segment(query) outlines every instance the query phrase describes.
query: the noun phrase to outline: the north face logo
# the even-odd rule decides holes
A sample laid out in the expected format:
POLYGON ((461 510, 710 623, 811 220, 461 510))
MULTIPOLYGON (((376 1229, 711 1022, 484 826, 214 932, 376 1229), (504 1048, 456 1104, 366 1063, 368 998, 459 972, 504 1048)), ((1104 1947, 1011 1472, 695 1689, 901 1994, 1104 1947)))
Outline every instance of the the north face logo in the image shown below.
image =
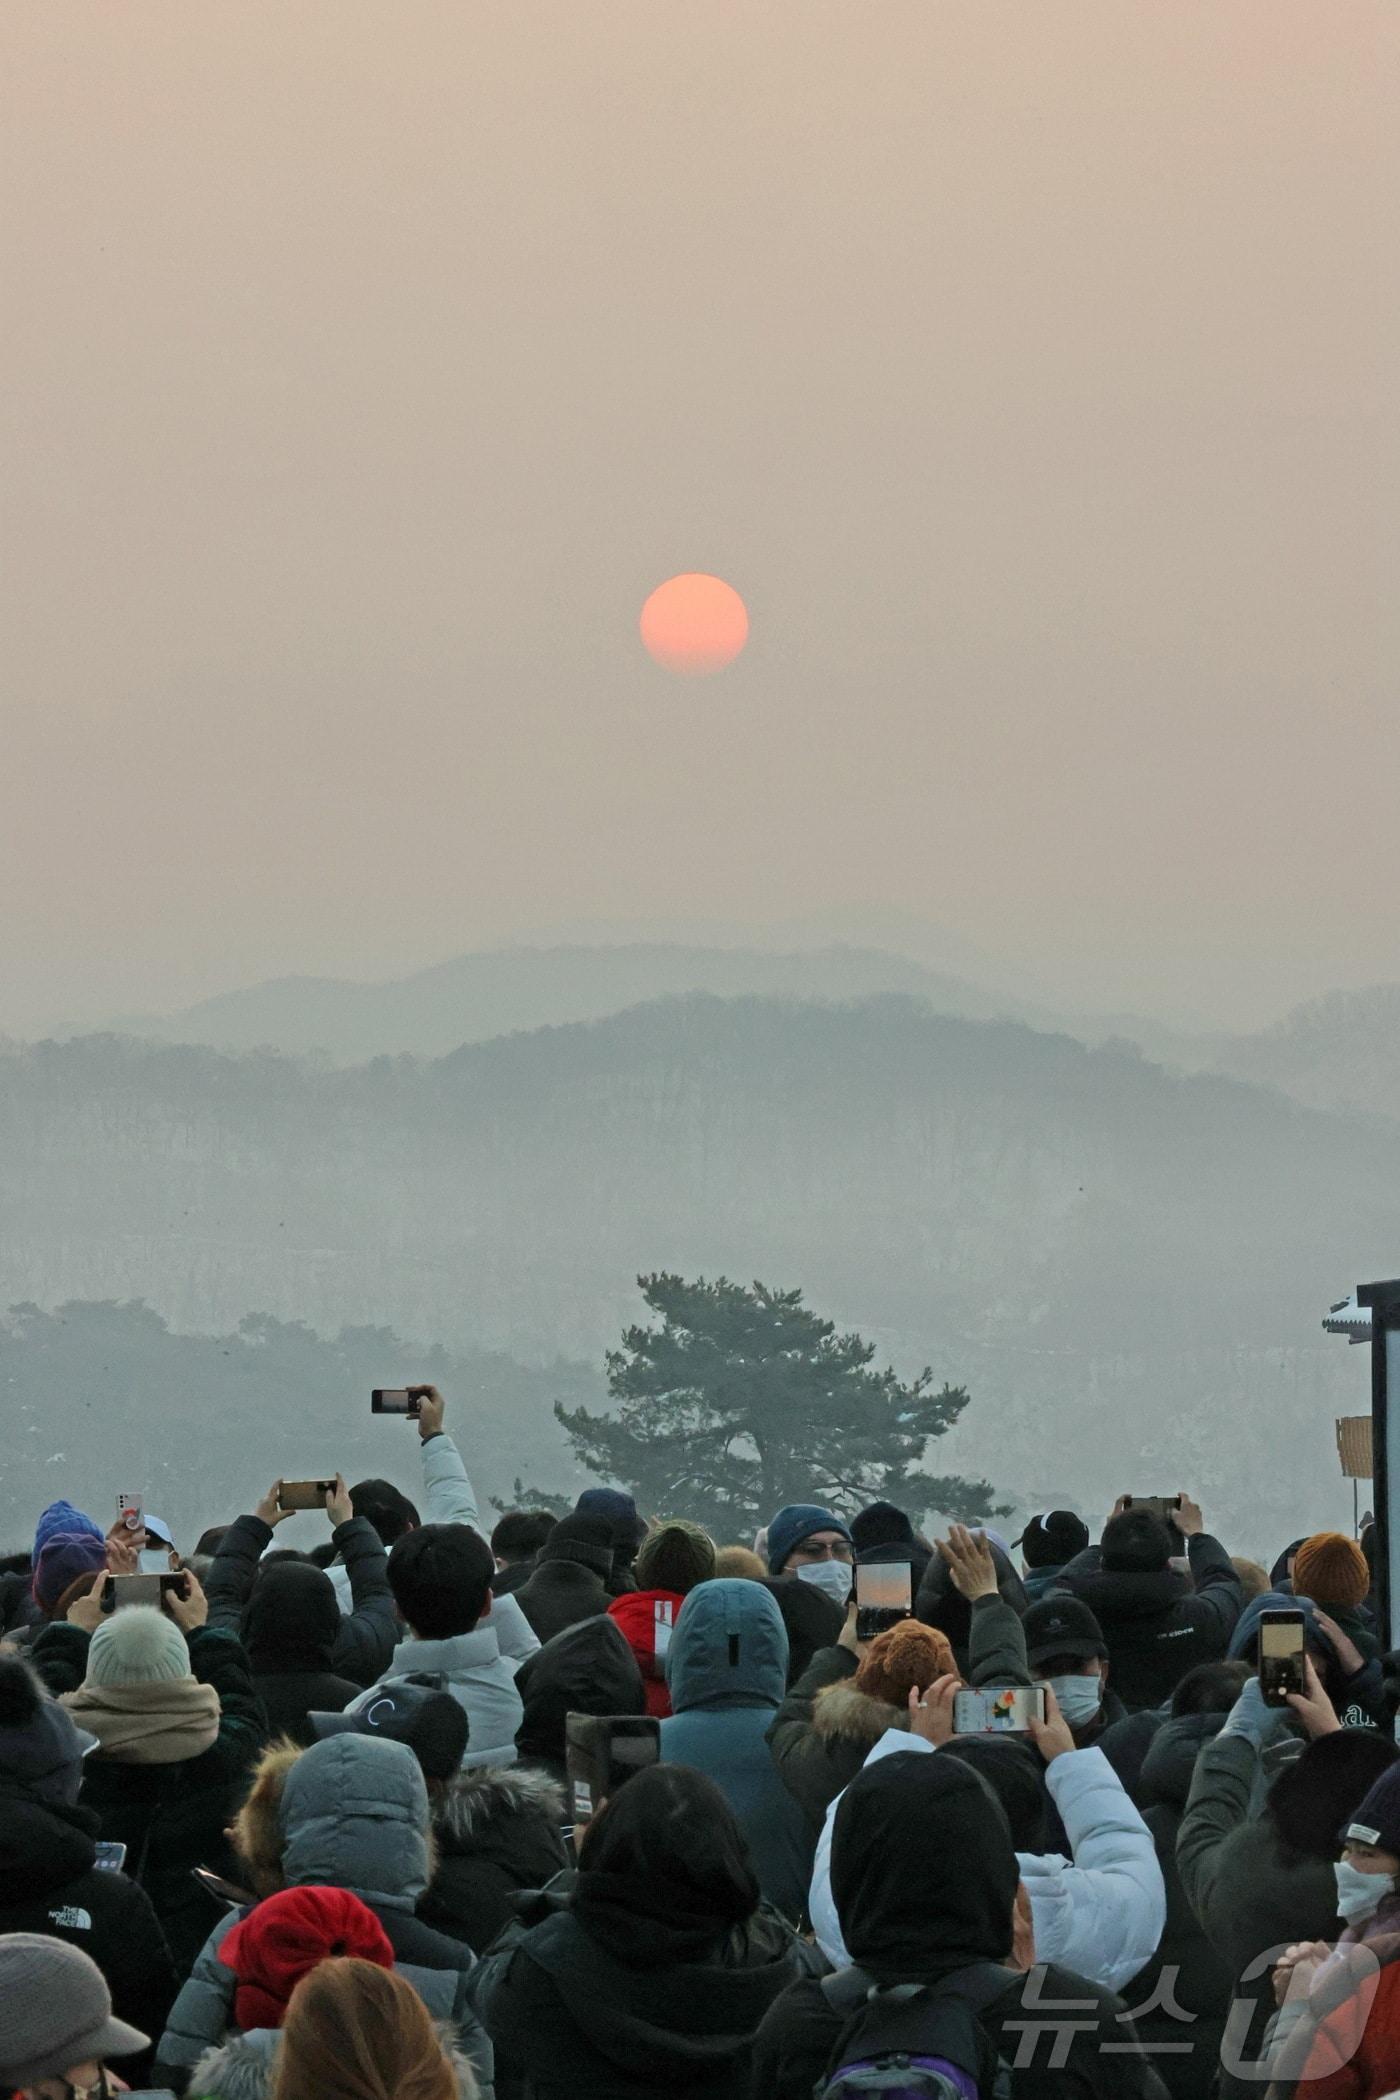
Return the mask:
POLYGON ((85 1909, 69 1906, 65 1906, 49 1912, 50 1921, 57 1926, 68 1930, 89 1931, 93 1928, 90 1914, 85 1909))

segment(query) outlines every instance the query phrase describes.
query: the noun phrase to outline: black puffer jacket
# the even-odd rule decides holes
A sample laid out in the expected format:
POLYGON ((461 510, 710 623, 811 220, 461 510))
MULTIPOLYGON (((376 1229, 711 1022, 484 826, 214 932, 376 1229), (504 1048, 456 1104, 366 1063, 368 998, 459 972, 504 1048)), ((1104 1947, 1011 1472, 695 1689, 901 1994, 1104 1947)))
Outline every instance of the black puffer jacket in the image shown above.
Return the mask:
POLYGON ((513 1594, 542 1645, 570 1627, 607 1611, 612 1594, 602 1574, 592 1566, 561 1556, 564 1549, 556 1549, 556 1556, 542 1558, 528 1578, 513 1594))
POLYGON ((562 1830, 565 1817, 564 1791, 543 1771, 519 1765, 465 1769, 433 1799, 433 1828, 437 1850, 437 1871, 417 1910, 422 1920, 480 1953, 490 1947, 515 1914, 513 1899, 518 1892, 538 1890, 566 1868, 567 1856, 562 1830))
POLYGON ((210 1627, 230 1630, 245 1639, 256 1675, 316 1674, 349 1680, 358 1691, 376 1683, 387 1671, 402 1633, 387 1574, 387 1555, 377 1533, 366 1519, 353 1517, 333 1531, 331 1543, 346 1566, 353 1608, 342 1617, 330 1578, 307 1563, 289 1559, 260 1568, 262 1556, 273 1537, 272 1529, 256 1515, 240 1515, 227 1529, 205 1583, 210 1627), (335 1618, 328 1617, 325 1597, 334 1605, 335 1618))
POLYGON ((1136 1796, 1153 1838, 1166 1889, 1167 1920, 1156 1955, 1123 1992, 1126 2003, 1137 2008, 1152 2000, 1165 1985, 1186 2018, 1178 2018, 1163 2007, 1134 2016, 1137 2030, 1175 2100, 1194 2100, 1212 2089, 1231 1992, 1231 1971, 1204 1933, 1187 1898, 1176 1864, 1176 1842, 1199 1751, 1219 1733, 1224 1713, 1168 1718, 1155 1733, 1143 1763, 1136 1796))
MULTIPOLYGON (((108 1983, 116 2016, 155 2039, 161 2034, 179 1983, 168 1945, 147 1894, 123 1874, 94 1865, 98 1817, 89 1811, 42 1801, 0 1779, 0 1934, 21 1932, 51 1935, 81 1948, 97 1963, 108 1983)), ((129 2085, 144 2084, 149 2052, 122 2061, 120 2068, 129 2085)))
POLYGON ((525 1710, 516 1740, 520 1761, 542 1769, 560 1785, 565 1783, 565 1718, 570 1711, 609 1715, 639 1715, 645 1712, 645 1690, 635 1657, 615 1623, 605 1614, 567 1628, 547 1642, 521 1666, 515 1681, 525 1710))
POLYGON ((1199 1664, 1222 1659, 1244 1605, 1243 1586, 1222 1544, 1203 1532, 1187 1539, 1191 1580, 1167 1566, 1153 1571, 1127 1572, 1104 1570, 1097 1546, 1074 1558, 1061 1573, 1060 1585, 1081 1599, 1095 1614, 1108 1647, 1113 1687, 1129 1713, 1158 1706, 1169 1700, 1178 1681, 1199 1664))

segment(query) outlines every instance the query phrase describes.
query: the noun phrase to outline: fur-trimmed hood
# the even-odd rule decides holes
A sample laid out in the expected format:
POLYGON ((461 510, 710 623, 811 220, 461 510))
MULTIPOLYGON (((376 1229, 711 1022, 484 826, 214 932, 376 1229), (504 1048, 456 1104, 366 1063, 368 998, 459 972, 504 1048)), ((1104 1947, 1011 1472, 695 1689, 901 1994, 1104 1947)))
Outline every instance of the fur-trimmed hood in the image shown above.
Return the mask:
POLYGON ((907 1727, 907 1712, 859 1690, 853 1677, 846 1677, 823 1687, 816 1693, 812 1716, 812 1730, 819 1739, 840 1738, 855 1742, 867 1748, 871 1747, 892 1727, 907 1727))
MULTIPOLYGON (((280 2030, 256 2029, 245 2034, 233 2033, 218 2047, 207 2051, 195 2066, 187 2088, 189 2100, 266 2100, 272 2087, 280 2030)), ((452 2029, 439 2023, 437 2033, 452 2064, 460 2100, 478 2100, 479 2087, 469 2064, 455 2046, 452 2029)))
POLYGON ((556 1828, 565 1821, 565 1792, 545 1771, 525 1766, 464 1768, 433 1803, 434 1828, 447 1847, 464 1849, 481 1843, 493 1826, 514 1817, 530 1814, 556 1828))

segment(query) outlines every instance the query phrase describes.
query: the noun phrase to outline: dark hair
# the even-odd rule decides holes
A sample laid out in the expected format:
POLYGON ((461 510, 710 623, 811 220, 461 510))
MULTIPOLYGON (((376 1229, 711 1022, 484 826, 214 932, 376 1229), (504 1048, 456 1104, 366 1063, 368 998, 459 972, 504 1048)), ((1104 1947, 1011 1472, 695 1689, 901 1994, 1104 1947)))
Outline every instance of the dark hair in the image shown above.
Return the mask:
POLYGON ((465 1524, 427 1524, 411 1530, 396 1541, 388 1557, 388 1578, 400 1613, 414 1633, 426 1639, 447 1639, 473 1630, 490 1601, 494 1562, 485 1538, 465 1524))
POLYGON ((1298 1757, 1278 1774, 1265 1799, 1264 1810, 1287 1855, 1331 1862, 1337 1858, 1340 1827, 1350 1819, 1375 1781, 1397 1761, 1397 1747, 1374 1729, 1344 1728, 1308 1742, 1298 1757))
POLYGON ((760 1891, 742 1832, 725 1797, 709 1777, 683 1764, 659 1763, 643 1769, 608 1801, 589 1825, 579 1852, 580 1894, 590 1875, 606 1875, 652 1886, 680 1913, 712 1917, 722 1926, 739 1924, 751 1916, 760 1902, 760 1891))
POLYGON ((408 1532, 420 1525, 419 1513, 413 1503, 386 1479, 370 1478, 355 1484, 349 1491, 354 1516, 367 1519, 387 1549, 408 1532))
POLYGON ((1179 1680, 1172 1694, 1170 1710, 1173 1718, 1229 1712, 1233 1707, 1243 1686, 1251 1674, 1248 1662, 1221 1660, 1197 1665, 1179 1680))
POLYGON ((557 1520, 550 1512, 542 1510, 516 1510, 504 1513, 493 1529, 490 1542, 494 1555, 508 1563, 527 1560, 536 1555, 549 1536, 557 1520))
POLYGON ((1105 1525, 1101 1542, 1101 1565, 1106 1572, 1152 1572, 1165 1568, 1176 1550, 1176 1541, 1169 1525, 1149 1509, 1133 1507, 1111 1518, 1105 1525))

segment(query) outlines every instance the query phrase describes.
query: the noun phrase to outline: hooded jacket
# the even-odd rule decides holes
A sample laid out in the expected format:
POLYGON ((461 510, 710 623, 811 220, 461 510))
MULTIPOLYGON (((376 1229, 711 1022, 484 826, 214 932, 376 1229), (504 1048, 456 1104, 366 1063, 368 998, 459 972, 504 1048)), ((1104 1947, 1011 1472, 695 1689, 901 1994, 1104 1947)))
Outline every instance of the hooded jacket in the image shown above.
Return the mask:
POLYGON ((788 1643, 781 1615, 768 1589, 752 1581, 719 1579, 702 1583, 685 1599, 666 1658, 673 1714, 661 1724, 661 1757, 705 1772, 725 1796, 746 1839, 764 1897, 791 1919, 803 1915, 811 1866, 812 1834, 801 1808, 778 1774, 766 1740, 768 1727, 785 1695, 788 1643))
MULTIPOLYGON (((881 1985, 933 1985, 977 1963, 985 1970, 1009 1962, 1018 1867, 1004 1810, 981 1778, 960 1760, 933 1755, 908 1736, 888 1739, 889 1753, 873 1759, 852 1784, 834 1817, 832 1918, 838 1910, 853 1959, 881 1985)), ((1160 2100, 1163 2088, 1141 2053, 1121 2002, 1096 1984, 1053 1963, 1040 1962, 1027 1974, 1006 1967, 1005 1991, 987 2002, 978 2022, 985 2037, 1012 2069, 1010 2100, 1160 2100), (1074 2010, 1059 2020, 1042 2009, 1054 2003, 1074 2010)), ((752 2093, 764 2100, 809 2100, 829 2072, 848 2025, 816 1982, 795 1983, 766 2016, 755 2042, 752 2093)))
MULTIPOLYGON (((1120 1990, 1145 1964, 1157 1948, 1166 1917, 1165 1890, 1151 1835, 1100 1751, 1091 1749, 1068 1752, 1052 1760, 1046 1770, 1046 1787, 1070 1841, 1073 1861, 1056 1854, 1017 1852, 1017 1866, 1030 1901, 1037 1958, 1071 1970, 1108 1990, 1120 1990)), ((829 1862, 839 1801, 829 1809, 817 1844, 809 1905, 818 1943, 834 1965, 843 1966, 848 1958, 832 1894, 829 1862)), ((866 1766, 909 1749, 920 1755, 935 1754, 932 1745, 904 1731, 890 1730, 871 1751, 866 1766)))
POLYGON ((564 1792, 546 1773, 520 1764, 513 1768, 490 1767, 460 1772, 431 1803, 438 1862, 432 1883, 419 1905, 419 1915, 426 1923, 483 1953, 515 1915, 513 1899, 518 1892, 539 1889, 567 1867, 568 1857, 562 1831, 566 1819, 564 1792))
MULTIPOLYGON (((349 1615, 341 1616, 335 1584, 325 1571, 311 1570, 294 1561, 276 1562, 260 1571, 260 1561, 275 1533, 256 1515, 239 1516, 226 1530, 205 1584, 210 1624, 242 1633, 257 1677, 344 1679, 358 1689, 373 1685, 387 1668, 400 1634, 383 1544, 367 1519, 353 1517, 332 1532, 332 1542, 341 1556, 350 1595, 349 1615), (336 1617, 326 1612, 327 1597, 336 1617)), ((282 1684, 274 1694, 275 1704, 303 1722, 307 1710, 342 1710, 347 1698, 332 1706, 309 1690, 303 1702, 293 1685, 282 1684)), ((297 1732, 296 1740, 309 1741, 311 1736, 297 1732)))
POLYGON ((1090 1547, 1061 1570, 1060 1585, 1081 1599, 1095 1615, 1108 1647, 1114 1689, 1129 1713, 1165 1704, 1182 1677, 1199 1664, 1222 1659, 1245 1602, 1242 1584, 1222 1544, 1204 1532, 1186 1540, 1191 1580, 1168 1566, 1146 1571, 1104 1570, 1099 1547, 1090 1547))
MULTIPOLYGON (((393 1946, 396 1968, 406 1975, 435 2018, 451 2021, 488 2095, 491 2087, 491 2055, 467 2004, 466 1982, 474 1959, 469 1948, 418 1920, 415 1907, 428 1889, 432 1866, 426 1786, 415 1756, 401 1744, 345 1732, 303 1751, 287 1772, 273 1810, 282 1845, 281 1870, 285 1887, 319 1885, 350 1889, 375 1913, 393 1946)), ((183 2092, 193 2066, 206 2051, 221 2045, 231 2025, 236 1977, 219 1958, 220 1942, 242 1912, 226 1914, 206 1940, 175 2003, 157 2054, 157 2081, 183 2092)))
POLYGON ((700 1949, 694 1931, 657 1915, 636 1915, 630 1939, 611 1945, 598 1940, 573 1913, 574 1896, 584 1876, 570 1875, 558 1886, 522 1903, 519 1923, 474 1973, 470 1992, 498 2053, 500 2100, 654 2100, 671 2093, 687 2100, 737 2100, 745 2091, 752 2038, 767 2009, 806 1964, 801 1945, 783 1923, 765 1909, 700 1949))
MULTIPOLYGON (((265 1722, 253 1689, 246 1653, 232 1634, 203 1627, 188 1635, 190 1670, 201 1685, 212 1687, 218 1702, 217 1733, 211 1747, 183 1760, 153 1763, 119 1761, 98 1750, 85 1759, 80 1803, 97 1815, 101 1838, 127 1845, 126 1873, 145 1889, 162 1924, 178 1973, 185 1973, 209 1930, 210 1900, 192 1878, 197 1866, 228 1874, 234 1868, 224 1835, 247 1773, 265 1736, 265 1722)), ((35 1667, 56 1693, 76 1692, 85 1680, 89 1635, 69 1622, 55 1622, 44 1628, 31 1651, 35 1667)))
POLYGON ((611 1715, 641 1715, 645 1710, 644 1689, 634 1656, 614 1622, 604 1613, 574 1625, 549 1640, 520 1670, 517 1681, 524 1709, 517 1739, 519 1759, 542 1770, 562 1786, 566 1781, 565 1716, 571 1711, 611 1715))
MULTIPOLYGON (((90 1810, 44 1801, 0 1773, 0 1933, 42 1933, 77 1945, 97 1963, 108 1983, 116 2017, 151 2037, 159 2036, 174 1999, 178 1982, 168 1943, 145 1891, 123 1873, 97 1867, 94 1859, 99 1820, 90 1810)), ((142 2083, 149 2058, 145 2055, 118 2064, 129 2084, 142 2083)))
POLYGON ((610 1601, 606 1610, 630 1646, 643 1680, 648 1715, 662 1719, 673 1711, 667 1684, 667 1656, 677 1620, 685 1600, 682 1594, 667 1590, 634 1590, 610 1601))

